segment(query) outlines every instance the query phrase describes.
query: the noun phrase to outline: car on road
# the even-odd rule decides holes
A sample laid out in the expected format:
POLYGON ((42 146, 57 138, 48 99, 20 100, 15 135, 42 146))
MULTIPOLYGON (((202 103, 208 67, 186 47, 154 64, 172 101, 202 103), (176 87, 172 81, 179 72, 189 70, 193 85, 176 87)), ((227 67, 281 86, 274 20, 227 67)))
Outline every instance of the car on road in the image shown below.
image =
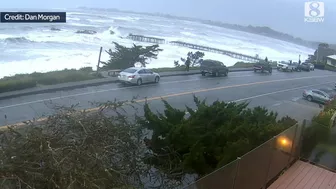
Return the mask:
POLYGON ((304 90, 303 95, 303 97, 309 101, 312 101, 322 103, 327 103, 334 99, 336 95, 336 93, 333 89, 329 88, 325 88, 321 89, 316 89, 304 90))
POLYGON ((308 63, 310 67, 310 70, 313 71, 314 71, 314 64, 310 63, 308 63))
POLYGON ((222 75, 227 76, 229 71, 229 70, 222 62, 214 60, 206 59, 208 60, 205 60, 201 61, 200 65, 200 69, 202 76, 206 76, 204 75, 209 74, 213 76, 218 76, 222 75))
POLYGON ((307 63, 302 63, 298 65, 298 68, 301 72, 301 70, 308 71, 308 72, 311 71, 311 66, 307 63))
POLYGON ((281 63, 277 63, 277 70, 286 71, 291 71, 289 72, 297 71, 301 71, 298 68, 298 64, 294 63, 286 62, 279 62, 281 63))
POLYGON ((141 85, 145 83, 158 83, 160 80, 160 76, 159 74, 154 72, 149 69, 136 67, 130 67, 132 68, 128 68, 120 72, 118 76, 118 80, 122 83, 128 84, 132 84, 141 85))
POLYGON ((262 63, 258 63, 254 64, 253 68, 254 72, 255 72, 259 71, 263 73, 263 72, 268 71, 270 73, 272 73, 272 68, 271 64, 270 64, 266 62, 262 63))

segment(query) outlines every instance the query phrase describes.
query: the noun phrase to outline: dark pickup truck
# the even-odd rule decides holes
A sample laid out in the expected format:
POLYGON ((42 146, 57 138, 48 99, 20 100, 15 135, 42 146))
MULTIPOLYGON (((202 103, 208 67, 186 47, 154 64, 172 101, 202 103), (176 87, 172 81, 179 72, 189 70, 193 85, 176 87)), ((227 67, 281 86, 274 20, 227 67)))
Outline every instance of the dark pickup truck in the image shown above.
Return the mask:
POLYGON ((254 64, 253 68, 254 72, 261 71, 259 72, 269 71, 267 72, 272 73, 272 68, 271 64, 270 64, 266 62, 264 63, 258 63, 254 64))
POLYGON ((213 76, 218 76, 222 75, 227 76, 229 71, 228 69, 222 62, 214 60, 209 60, 209 59, 207 60, 203 60, 200 65, 200 69, 202 76, 205 76, 207 74, 211 74, 213 76))

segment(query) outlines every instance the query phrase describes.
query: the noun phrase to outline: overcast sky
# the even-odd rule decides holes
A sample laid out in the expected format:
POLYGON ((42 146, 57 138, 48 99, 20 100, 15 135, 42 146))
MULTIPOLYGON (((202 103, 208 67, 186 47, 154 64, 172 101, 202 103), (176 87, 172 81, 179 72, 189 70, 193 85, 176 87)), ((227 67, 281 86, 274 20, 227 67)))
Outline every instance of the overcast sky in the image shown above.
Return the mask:
POLYGON ((304 23, 304 0, 59 0, 55 1, 35 0, 17 0, 11 1, 5 0, 1 3, 1 7, 6 8, 75 8, 79 6, 107 8, 113 8, 136 11, 157 13, 157 12, 170 14, 180 16, 185 16, 219 21, 236 24, 249 25, 268 26, 276 30, 294 35, 295 36, 310 40, 321 41, 332 43, 336 43, 336 0, 321 0, 325 5, 325 19, 323 23, 304 23))

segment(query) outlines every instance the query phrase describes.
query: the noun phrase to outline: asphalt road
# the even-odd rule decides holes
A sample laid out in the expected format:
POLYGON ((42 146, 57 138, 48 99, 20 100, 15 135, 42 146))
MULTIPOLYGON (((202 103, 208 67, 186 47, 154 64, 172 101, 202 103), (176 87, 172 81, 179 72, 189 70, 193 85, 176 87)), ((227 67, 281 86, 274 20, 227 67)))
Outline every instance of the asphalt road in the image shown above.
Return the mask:
MULTIPOLYGON (((312 72, 296 72, 290 73, 274 71, 272 74, 267 74, 248 72, 230 72, 228 77, 203 77, 199 75, 168 77, 162 78, 159 84, 151 84, 140 86, 130 86, 126 87, 116 83, 94 87, 34 95, 19 97, 0 101, 0 125, 4 125, 11 124, 45 116, 53 113, 52 107, 56 105, 59 106, 69 106, 77 103, 79 109, 85 109, 94 107, 90 102, 104 102, 110 100, 129 100, 136 96, 142 103, 146 97, 149 101, 152 108, 160 111, 164 108, 160 99, 162 97, 166 98, 174 107, 183 108, 187 105, 194 107, 192 95, 194 94, 211 102, 218 99, 225 101, 249 101, 251 107, 260 105, 278 112, 280 116, 288 115, 300 121, 304 119, 309 119, 321 110, 317 104, 302 99, 302 90, 311 88, 334 87, 336 76, 335 72, 316 70, 312 72)), ((130 110, 129 114, 134 113, 130 110)))

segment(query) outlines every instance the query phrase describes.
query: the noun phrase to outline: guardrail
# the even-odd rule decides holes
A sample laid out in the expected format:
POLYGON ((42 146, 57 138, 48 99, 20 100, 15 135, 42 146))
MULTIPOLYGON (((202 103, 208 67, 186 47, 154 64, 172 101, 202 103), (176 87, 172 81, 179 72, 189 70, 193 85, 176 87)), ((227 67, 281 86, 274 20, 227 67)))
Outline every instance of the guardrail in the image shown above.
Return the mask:
POLYGON ((234 161, 195 182, 187 187, 185 189, 257 189, 266 188, 271 183, 287 168, 298 159, 300 155, 302 131, 304 126, 300 126, 296 124, 278 135, 234 161))

